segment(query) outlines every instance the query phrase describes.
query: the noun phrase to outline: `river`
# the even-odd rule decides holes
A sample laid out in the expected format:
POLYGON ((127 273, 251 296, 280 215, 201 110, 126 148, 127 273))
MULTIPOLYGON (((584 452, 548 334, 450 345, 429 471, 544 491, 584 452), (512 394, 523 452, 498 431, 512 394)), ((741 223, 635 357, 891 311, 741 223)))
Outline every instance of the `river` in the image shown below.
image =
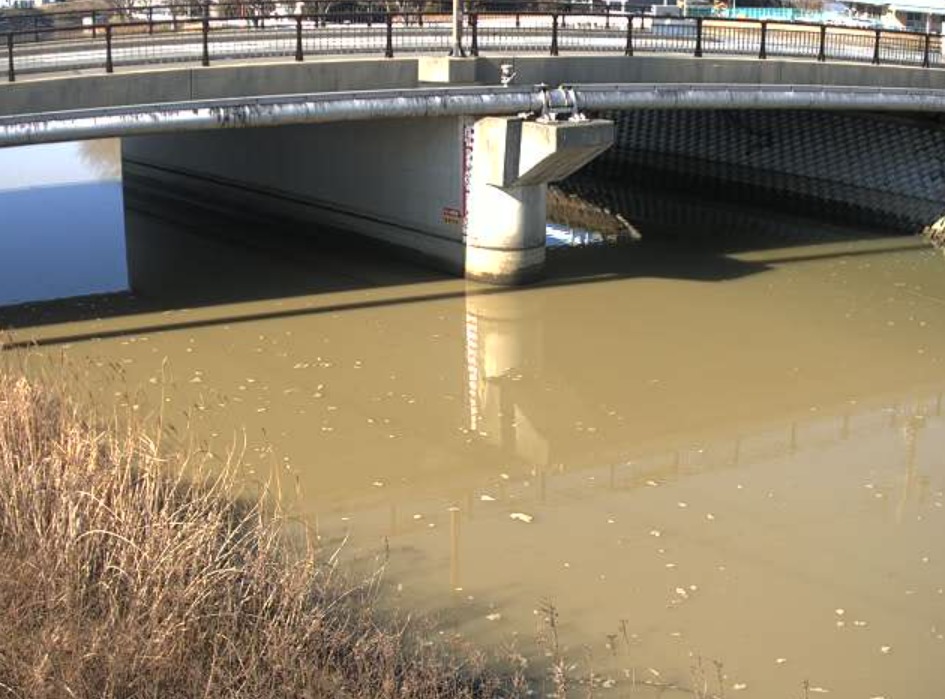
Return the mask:
POLYGON ((694 696, 678 686, 741 697, 934 698, 945 694, 945 415, 945 259, 920 240, 861 231, 654 192, 633 192, 648 216, 625 215, 641 240, 575 246, 596 236, 555 227, 546 281, 521 289, 500 289, 443 276, 339 234, 233 217, 168 197, 122 196, 115 148, 68 145, 37 151, 1 151, 0 304, 94 293, 98 296, 0 307, 0 324, 12 339, 91 367, 94 400, 112 401, 113 381, 96 379, 95 368, 117 367, 128 390, 118 397, 152 412, 162 405, 167 424, 222 453, 245 444, 246 477, 262 481, 277 472, 288 500, 326 546, 353 558, 384 557, 392 595, 403 607, 435 613, 440 629, 494 647, 511 643, 538 668, 560 653, 582 694, 591 682, 603 696, 694 696), (31 174, 23 164, 39 159, 43 172, 31 174))

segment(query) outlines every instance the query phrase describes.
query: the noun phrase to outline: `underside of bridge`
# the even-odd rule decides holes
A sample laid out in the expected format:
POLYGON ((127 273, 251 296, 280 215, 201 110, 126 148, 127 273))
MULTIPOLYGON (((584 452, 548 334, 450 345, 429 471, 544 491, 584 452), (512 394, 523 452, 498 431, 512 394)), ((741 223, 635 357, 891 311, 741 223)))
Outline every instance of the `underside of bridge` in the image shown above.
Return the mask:
POLYGON ((201 201, 237 210, 248 209, 369 236, 469 278, 505 284, 521 283, 540 275, 545 259, 546 183, 565 178, 609 147, 613 139, 613 123, 605 120, 544 121, 512 117, 445 117, 441 118, 364 121, 170 134, 123 138, 123 163, 127 187, 149 184, 201 201))

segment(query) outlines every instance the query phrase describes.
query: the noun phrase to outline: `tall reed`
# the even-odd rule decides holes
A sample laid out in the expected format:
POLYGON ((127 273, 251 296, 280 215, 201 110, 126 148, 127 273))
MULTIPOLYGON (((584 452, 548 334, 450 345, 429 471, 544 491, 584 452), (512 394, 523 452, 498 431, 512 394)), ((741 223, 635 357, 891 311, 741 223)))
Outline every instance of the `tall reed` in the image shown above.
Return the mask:
POLYGON ((138 420, 111 420, 104 424, 77 404, 66 390, 7 371, 0 380, 0 697, 254 697, 389 697, 410 698, 510 696, 525 691, 522 678, 505 678, 488 667, 480 653, 425 640, 423 627, 378 610, 378 576, 355 582, 340 573, 335 560, 287 533, 285 523, 265 498, 243 499, 236 461, 213 465, 197 451, 171 451, 138 420))

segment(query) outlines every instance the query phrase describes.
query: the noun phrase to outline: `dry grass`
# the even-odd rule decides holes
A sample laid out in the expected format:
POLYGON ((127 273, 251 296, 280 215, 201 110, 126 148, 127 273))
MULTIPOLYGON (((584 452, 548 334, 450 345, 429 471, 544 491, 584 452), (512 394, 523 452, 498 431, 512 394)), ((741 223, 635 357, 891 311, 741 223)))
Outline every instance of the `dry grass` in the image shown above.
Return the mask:
POLYGON ((378 576, 355 584, 342 577, 332 559, 287 533, 286 521, 263 500, 242 501, 234 463, 212 468, 198 452, 167 453, 138 422, 111 420, 106 426, 82 410, 63 390, 16 375, 0 374, 0 697, 254 697, 396 697, 405 698, 513 696, 525 690, 522 677, 503 677, 469 649, 424 641, 422 627, 377 612, 378 576))

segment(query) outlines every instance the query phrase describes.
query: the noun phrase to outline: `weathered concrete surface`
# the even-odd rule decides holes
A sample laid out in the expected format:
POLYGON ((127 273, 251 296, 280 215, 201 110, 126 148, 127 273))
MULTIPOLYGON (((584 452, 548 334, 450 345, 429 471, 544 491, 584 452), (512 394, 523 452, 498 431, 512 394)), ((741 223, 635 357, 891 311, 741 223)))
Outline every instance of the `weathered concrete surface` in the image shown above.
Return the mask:
POLYGON ((473 278, 502 283, 517 283, 538 275, 544 262, 546 181, 564 178, 613 143, 613 123, 600 121, 544 124, 504 118, 447 117, 423 119, 400 119, 142 136, 123 139, 123 163, 129 187, 143 180, 199 200, 332 226, 366 235, 430 260, 438 266, 473 278), (498 173, 498 187, 488 183, 498 173))
POLYGON ((48 78, 12 83, 0 83, 0 116, 94 108, 233 97, 417 87, 417 59, 334 59, 321 61, 230 64, 200 68, 161 68, 103 75, 88 75, 48 78))
POLYGON ((577 83, 629 83, 640 82, 793 85, 830 85, 872 87, 909 87, 945 89, 945 70, 846 63, 821 63, 797 60, 668 56, 569 55, 557 56, 501 56, 458 59, 439 57, 328 59, 301 62, 287 61, 219 64, 211 67, 157 68, 103 75, 64 76, 0 84, 0 116, 89 108, 234 97, 355 90, 412 88, 422 84, 499 84, 499 65, 513 62, 517 85, 577 83))
POLYGON ((461 213, 463 209, 463 130, 467 120, 460 118, 389 120, 217 131, 128 138, 123 140, 123 165, 131 178, 144 176, 165 185, 190 191, 195 196, 357 232, 408 250, 456 273, 463 272, 464 254, 461 213))
POLYGON ((845 86, 945 88, 945 70, 862 64, 779 59, 731 58, 639 55, 631 57, 590 55, 554 56, 481 57, 477 59, 476 81, 488 84, 499 83, 499 65, 513 62, 516 73, 515 84, 545 83, 549 84, 643 82, 792 85, 841 85, 845 86))
POLYGON ((469 278, 504 284, 522 283, 541 274, 545 257, 547 183, 565 178, 605 150, 614 142, 613 122, 600 120, 577 122, 544 123, 512 118, 488 117, 475 122, 466 223, 466 250, 465 273, 469 278))

